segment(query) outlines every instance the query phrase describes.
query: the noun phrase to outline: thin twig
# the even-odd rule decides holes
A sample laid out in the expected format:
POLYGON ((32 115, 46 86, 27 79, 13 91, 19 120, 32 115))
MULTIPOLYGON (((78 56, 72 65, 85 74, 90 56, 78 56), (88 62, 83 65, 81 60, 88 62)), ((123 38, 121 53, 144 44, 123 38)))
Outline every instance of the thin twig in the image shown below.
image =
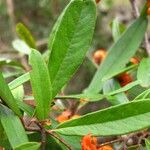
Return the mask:
POLYGON ((37 128, 29 127, 25 126, 25 130, 27 131, 36 132, 40 132, 41 130, 37 128))
MULTIPOLYGON (((136 4, 137 4, 137 1, 135 0, 129 0, 131 4, 132 8, 133 16, 135 19, 139 17, 140 15, 139 10, 136 4)), ((148 35, 149 34, 145 33, 144 41, 144 45, 148 55, 150 56, 150 44, 148 39, 148 35)))
POLYGON ((45 150, 46 144, 46 132, 44 128, 42 128, 41 131, 41 135, 42 139, 41 140, 41 145, 42 143, 41 148, 43 150, 45 150))
POLYGON ((133 16, 135 19, 139 17, 140 14, 137 6, 136 5, 136 0, 130 0, 130 4, 131 2, 133 16))
POLYGON ((62 139, 58 137, 55 133, 50 130, 46 130, 47 131, 45 132, 49 134, 58 140, 65 145, 68 149, 68 150, 72 150, 72 148, 62 139))
POLYGON ((114 144, 112 143, 123 142, 124 140, 124 139, 120 137, 120 138, 107 142, 106 142, 102 144, 101 143, 99 147, 103 147, 104 146, 114 144))
POLYGON ((7 9, 8 15, 9 16, 12 29, 11 28, 13 36, 15 37, 16 35, 15 30, 15 26, 16 20, 14 10, 14 0, 6 0, 7 9))
POLYGON ((42 126, 40 122, 36 122, 35 120, 36 125, 40 128, 41 136, 41 150, 45 150, 46 144, 46 131, 43 126, 42 126))
POLYGON ((36 132, 40 132, 41 130, 41 128, 30 127, 26 125, 23 118, 20 118, 20 120, 22 123, 26 131, 36 132))

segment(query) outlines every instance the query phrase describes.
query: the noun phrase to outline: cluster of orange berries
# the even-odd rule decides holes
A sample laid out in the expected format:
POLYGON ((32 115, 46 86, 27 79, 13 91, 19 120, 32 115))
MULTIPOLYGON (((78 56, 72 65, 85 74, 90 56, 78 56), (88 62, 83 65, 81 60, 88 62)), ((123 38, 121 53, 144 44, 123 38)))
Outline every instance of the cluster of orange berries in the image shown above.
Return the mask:
POLYGON ((97 138, 96 137, 92 137, 91 134, 89 134, 83 137, 81 142, 82 150, 113 150, 113 148, 112 147, 107 145, 105 146, 99 147, 98 145, 97 138))
MULTIPOLYGON (((105 58, 107 54, 107 51, 105 49, 101 49, 99 50, 98 50, 93 54, 93 58, 94 62, 98 65, 100 65, 105 58)), ((118 76, 117 77, 117 78, 119 82, 122 87, 133 81, 133 80, 130 74, 126 73, 123 73, 118 76)), ((134 57, 130 59, 130 63, 134 64, 138 64, 139 63, 139 59, 134 57)))
POLYGON ((72 116, 71 111, 67 110, 65 111, 63 111, 62 114, 61 114, 55 119, 60 123, 61 123, 71 119, 75 119, 80 117, 80 115, 75 114, 77 115, 73 115, 72 116))
POLYGON ((147 10, 147 14, 150 15, 150 0, 147 0, 147 8, 148 6, 147 10))

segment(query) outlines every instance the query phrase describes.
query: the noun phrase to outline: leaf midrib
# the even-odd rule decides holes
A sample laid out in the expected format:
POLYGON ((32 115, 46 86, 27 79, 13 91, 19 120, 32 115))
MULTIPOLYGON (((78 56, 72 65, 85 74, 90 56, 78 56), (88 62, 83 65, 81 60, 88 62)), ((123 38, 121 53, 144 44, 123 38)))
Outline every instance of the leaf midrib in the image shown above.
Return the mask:
MULTIPOLYGON (((64 54, 64 57, 61 62, 59 66, 58 70, 55 76, 52 84, 54 85, 55 81, 56 81, 57 75, 61 67, 62 67, 66 57, 68 53, 67 52, 69 51, 72 44, 72 42, 76 33, 76 31, 78 27, 77 25, 70 41, 70 45, 69 43, 65 56, 64 54)), ((80 16, 77 22, 79 22, 81 15, 82 11, 84 10, 82 9, 80 15, 80 16)), ((81 7, 83 8, 83 6, 81 7)))

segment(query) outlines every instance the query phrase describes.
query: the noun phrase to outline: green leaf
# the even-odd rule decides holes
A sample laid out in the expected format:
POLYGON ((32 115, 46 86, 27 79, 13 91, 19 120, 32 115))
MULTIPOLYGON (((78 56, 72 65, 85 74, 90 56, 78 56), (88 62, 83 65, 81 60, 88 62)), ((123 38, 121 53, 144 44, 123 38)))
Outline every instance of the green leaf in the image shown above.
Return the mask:
POLYGON ((138 48, 139 47, 144 36, 145 32, 147 28, 147 22, 148 24, 147 18, 142 16, 142 17, 139 18, 125 31, 117 42, 113 45, 109 51, 107 56, 98 69, 92 81, 86 91, 88 93, 98 93, 102 88, 104 82, 102 80, 105 76, 109 76, 109 74, 114 74, 124 67, 125 67, 125 65, 135 53, 138 48))
POLYGON ((22 84, 21 86, 20 86, 16 88, 11 91, 16 101, 23 101, 24 95, 24 89, 22 84))
MULTIPOLYGON (((108 94, 115 90, 121 87, 120 86, 120 85, 117 80, 113 79, 106 81, 103 87, 103 93, 106 95, 110 95, 112 94, 108 94)), ((107 100, 114 105, 116 105, 128 102, 128 99, 126 95, 124 94, 126 93, 115 93, 117 94, 112 97, 108 97, 107 100)))
POLYGON ((10 89, 12 90, 18 87, 24 83, 30 80, 30 74, 28 73, 26 73, 21 76, 17 78, 8 84, 10 89))
POLYGON ((3 66, 7 66, 17 68, 15 67, 22 68, 23 68, 22 64, 16 61, 8 59, 7 60, 5 59, 1 59, 0 62, 0 67, 3 66))
POLYGON ((146 58, 142 59, 142 61, 140 63, 137 74, 137 78, 140 82, 140 85, 143 87, 149 87, 150 85, 150 58, 146 58))
POLYGON ((126 29, 125 25, 120 23, 116 17, 112 22, 111 27, 112 25, 112 35, 115 42, 119 39, 121 35, 125 30, 126 29))
POLYGON ((149 99, 150 97, 150 89, 148 89, 144 91, 136 97, 135 96, 134 100, 144 99, 148 97, 149 99))
POLYGON ((0 99, 2 99, 15 113, 19 116, 21 116, 21 113, 17 105, 16 101, 13 96, 8 86, 3 77, 1 71, 0 74, 0 99))
POLYGON ((146 100, 144 101, 140 101, 132 102, 115 106, 102 110, 91 113, 88 114, 77 119, 71 120, 61 124, 53 131, 66 135, 80 135, 82 136, 90 133, 93 135, 98 136, 119 135, 126 134, 132 132, 133 132, 146 128, 150 126, 150 100, 146 100))
POLYGON ((150 140, 145 140, 146 148, 146 150, 150 150, 150 140))
POLYGON ((22 23, 18 23, 16 26, 16 30, 19 36, 28 46, 32 48, 36 48, 35 40, 34 39, 30 32, 27 28, 28 27, 25 27, 22 23))
POLYGON ((2 73, 4 78, 7 79, 5 78, 15 77, 23 74, 24 72, 24 70, 17 69, 17 70, 12 71, 14 72, 4 72, 2 73))
POLYGON ((13 48, 19 52, 25 54, 30 54, 31 50, 29 46, 23 41, 18 39, 17 39, 13 41, 12 44, 13 48))
POLYGON ((25 103, 20 101, 17 101, 18 107, 29 116, 32 117, 34 113, 34 108, 33 108, 25 103))
MULTIPOLYGON (((132 100, 136 99, 134 98, 141 94, 144 90, 145 90, 147 89, 142 87, 139 85, 140 84, 136 85, 132 88, 129 90, 128 91, 128 97, 132 100)), ((142 97, 142 99, 143 99, 143 98, 142 97)))
POLYGON ((50 40, 51 43, 49 47, 51 52, 48 65, 53 89, 53 97, 57 94, 66 83, 72 76, 78 68, 79 66, 82 62, 91 43, 92 38, 94 30, 96 18, 96 6, 94 1, 92 0, 85 0, 87 1, 79 0, 72 0, 63 12, 53 30, 50 40))
POLYGON ((36 114, 39 120, 43 120, 47 118, 50 110, 50 106, 52 98, 51 99, 52 94, 52 90, 50 80, 48 69, 48 68, 42 56, 38 51, 34 50, 32 50, 32 51, 29 58, 30 65, 32 66, 32 71, 30 73, 31 82, 33 94, 34 97, 36 102, 36 114))
POLYGON ((108 95, 113 95, 123 92, 127 91, 132 88, 136 86, 140 83, 139 80, 135 80, 137 81, 134 81, 130 83, 119 89, 117 89, 113 91, 108 93, 108 95))
MULTIPOLYGON (((107 97, 109 95, 96 94, 92 94, 88 93, 90 94, 80 94, 68 95, 60 96, 56 96, 55 99, 64 99, 62 100, 67 99, 75 99, 73 100, 81 99, 85 99, 85 103, 86 101, 89 102, 93 102, 101 100, 107 97)), ((31 100, 32 99, 33 101, 34 97, 32 96, 26 96, 25 95, 24 100, 31 100)))
POLYGON ((89 101, 92 102, 104 99, 106 96, 101 94, 93 94, 87 93, 89 94, 83 94, 69 95, 60 96, 56 96, 56 98, 61 99, 85 99, 85 101, 89 101))
POLYGON ((16 148, 18 145, 28 142, 28 139, 24 129, 21 123, 19 118, 9 109, 6 107, 2 105, 0 105, 0 119, 3 127, 5 131, 10 143, 13 148, 16 148))
POLYGON ((106 80, 113 78, 111 77, 115 77, 115 76, 125 72, 127 72, 137 68, 138 65, 131 65, 129 66, 128 66, 119 70, 115 72, 112 72, 102 78, 102 81, 108 81, 106 80))
POLYGON ((61 25, 62 18, 64 13, 61 13, 61 14, 57 20, 53 28, 52 29, 52 30, 49 37, 48 44, 48 48, 50 52, 51 53, 53 45, 53 43, 55 39, 55 37, 60 25, 61 25))
POLYGON ((39 150, 40 149, 40 145, 42 144, 35 142, 29 142, 24 144, 23 144, 15 148, 14 150, 39 150))

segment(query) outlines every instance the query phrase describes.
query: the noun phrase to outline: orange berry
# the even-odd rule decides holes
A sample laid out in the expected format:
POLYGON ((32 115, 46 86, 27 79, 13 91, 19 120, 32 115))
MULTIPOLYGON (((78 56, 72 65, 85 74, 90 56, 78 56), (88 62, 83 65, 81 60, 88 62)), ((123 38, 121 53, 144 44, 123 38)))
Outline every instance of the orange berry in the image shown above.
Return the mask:
POLYGON ((82 150, 97 150, 97 138, 91 136, 91 134, 89 134, 83 137, 81 142, 82 150))
POLYGON ((60 123, 61 123, 70 119, 71 113, 69 110, 65 110, 67 111, 62 112, 62 114, 57 117, 56 120, 60 123))
POLYGON ((127 73, 124 73, 120 75, 116 78, 118 79, 120 84, 122 87, 132 82, 133 80, 131 76, 127 73))
POLYGON ((110 146, 106 145, 107 146, 103 146, 98 149, 99 150, 112 150, 114 149, 110 146))
POLYGON ((60 123, 61 123, 68 120, 68 117, 61 115, 57 117, 56 120, 60 123))
POLYGON ((139 64, 139 60, 140 61, 138 58, 134 57, 130 59, 130 62, 134 64, 139 64))
POLYGON ((105 58, 107 54, 107 52, 103 49, 99 49, 101 50, 98 50, 94 53, 93 58, 95 63, 99 65, 105 58))
POLYGON ((99 4, 100 0, 95 0, 97 4, 98 2, 99 4))
POLYGON ((150 7, 148 7, 147 12, 148 15, 150 15, 150 7))

